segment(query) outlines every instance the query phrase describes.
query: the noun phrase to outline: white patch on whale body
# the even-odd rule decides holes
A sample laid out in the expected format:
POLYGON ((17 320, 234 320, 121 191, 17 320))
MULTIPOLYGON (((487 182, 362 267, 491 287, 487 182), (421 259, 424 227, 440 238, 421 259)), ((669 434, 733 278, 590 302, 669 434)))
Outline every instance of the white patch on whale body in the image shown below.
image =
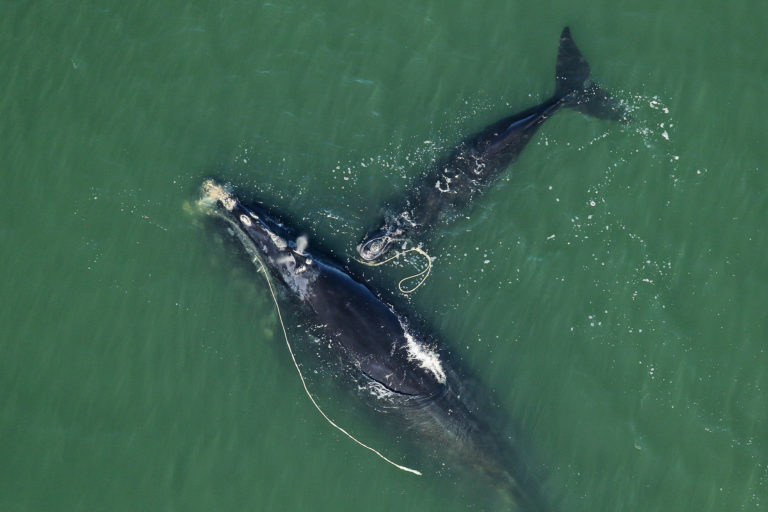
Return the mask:
POLYGON ((252 223, 250 219, 245 215, 241 215, 240 217, 240 221, 246 226, 248 227, 252 226, 252 223))
POLYGON ((286 248, 287 244, 285 240, 279 236, 275 234, 270 230, 266 230, 272 241, 278 249, 282 250, 286 248))
POLYGON ((293 292, 297 294, 302 301, 308 300, 310 293, 310 285, 314 282, 316 275, 309 273, 305 274, 306 268, 302 266, 303 270, 296 269, 294 268, 292 272, 284 273, 283 276, 284 281, 293 292))
POLYGON ((309 299, 311 289, 310 286, 315 280, 317 276, 314 272, 307 272, 309 266, 300 263, 301 258, 298 259, 294 254, 287 252, 279 255, 273 260, 284 282, 290 290, 297 294, 302 301, 309 299))
POLYGON ((416 362, 419 366, 433 375, 440 384, 445 384, 446 380, 445 372, 440 361, 439 355, 433 350, 417 340, 410 334, 405 326, 402 326, 404 330, 404 334, 406 339, 406 344, 407 356, 409 360, 416 362))
POLYGON ((275 260, 276 263, 280 265, 295 265, 295 259, 292 255, 288 254, 278 256, 275 260))

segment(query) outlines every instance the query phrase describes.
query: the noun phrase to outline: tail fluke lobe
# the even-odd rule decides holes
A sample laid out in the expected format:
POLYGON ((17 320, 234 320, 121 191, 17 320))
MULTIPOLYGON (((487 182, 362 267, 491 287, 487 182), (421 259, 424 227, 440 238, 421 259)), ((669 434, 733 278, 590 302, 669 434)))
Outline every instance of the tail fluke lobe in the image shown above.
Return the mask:
POLYGON ((572 38, 569 27, 565 27, 561 33, 556 68, 556 86, 555 97, 562 100, 565 105, 597 118, 624 122, 628 121, 628 114, 625 108, 610 93, 591 81, 589 64, 579 50, 572 38))
POLYGON ((590 68, 588 63, 579 50, 572 38, 569 27, 565 27, 561 33, 556 66, 556 97, 563 97, 571 93, 583 90, 590 76, 590 68))

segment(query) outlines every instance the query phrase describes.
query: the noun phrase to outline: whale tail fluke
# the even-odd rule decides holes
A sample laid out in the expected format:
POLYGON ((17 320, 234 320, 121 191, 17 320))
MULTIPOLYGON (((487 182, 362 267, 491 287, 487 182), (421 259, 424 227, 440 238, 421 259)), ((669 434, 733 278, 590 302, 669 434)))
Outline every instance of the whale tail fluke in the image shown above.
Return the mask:
POLYGON ((589 64, 579 50, 572 38, 569 27, 565 27, 561 33, 556 66, 556 86, 555 97, 562 100, 565 106, 573 108, 587 115, 602 119, 624 122, 629 120, 627 110, 610 93, 591 81, 589 64))

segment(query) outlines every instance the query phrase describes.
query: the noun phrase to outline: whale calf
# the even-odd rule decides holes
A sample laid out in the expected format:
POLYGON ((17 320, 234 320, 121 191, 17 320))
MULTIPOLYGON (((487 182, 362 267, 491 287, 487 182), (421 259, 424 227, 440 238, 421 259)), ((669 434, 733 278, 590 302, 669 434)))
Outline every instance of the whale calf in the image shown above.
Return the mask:
POLYGON ((409 327, 408 319, 386 302, 372 289, 355 279, 341 266, 316 251, 307 251, 305 243, 296 243, 289 228, 254 204, 247 206, 224 187, 207 180, 203 186, 203 201, 208 212, 220 219, 254 261, 258 261, 264 269, 282 289, 281 297, 288 296, 309 319, 310 333, 324 341, 322 345, 345 363, 356 379, 369 383, 375 409, 399 414, 410 433, 418 433, 435 445, 451 452, 451 457, 467 467, 477 469, 497 488, 505 503, 528 510, 543 510, 538 484, 521 462, 515 459, 514 451, 478 414, 476 405, 468 402, 461 380, 445 359, 409 327))
POLYGON ((394 246, 424 235, 438 222, 449 218, 465 207, 515 161, 545 120, 562 108, 572 108, 594 117, 616 121, 627 121, 627 112, 609 93, 590 80, 590 68, 572 38, 569 28, 565 27, 561 33, 556 66, 556 86, 554 95, 543 103, 498 121, 460 143, 447 158, 428 170, 402 200, 376 229, 366 234, 357 246, 358 255, 366 262, 381 260, 394 246))

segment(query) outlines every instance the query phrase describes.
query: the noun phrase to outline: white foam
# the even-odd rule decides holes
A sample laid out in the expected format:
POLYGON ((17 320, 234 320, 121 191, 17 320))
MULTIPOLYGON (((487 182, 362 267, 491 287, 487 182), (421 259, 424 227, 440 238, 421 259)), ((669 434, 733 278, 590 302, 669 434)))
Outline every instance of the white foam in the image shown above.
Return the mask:
POLYGON ((438 354, 430 348, 415 339, 407 330, 404 325, 404 334, 407 342, 406 346, 408 359, 415 362, 425 370, 429 372, 443 385, 446 381, 446 376, 438 354))
POLYGON ((308 245, 308 240, 307 236, 303 235, 300 235, 296 240, 296 252, 303 255, 308 245))
POLYGON ((358 387, 360 390, 367 393, 372 396, 378 400, 390 400, 397 395, 393 392, 378 382, 372 380, 363 385, 358 387))

